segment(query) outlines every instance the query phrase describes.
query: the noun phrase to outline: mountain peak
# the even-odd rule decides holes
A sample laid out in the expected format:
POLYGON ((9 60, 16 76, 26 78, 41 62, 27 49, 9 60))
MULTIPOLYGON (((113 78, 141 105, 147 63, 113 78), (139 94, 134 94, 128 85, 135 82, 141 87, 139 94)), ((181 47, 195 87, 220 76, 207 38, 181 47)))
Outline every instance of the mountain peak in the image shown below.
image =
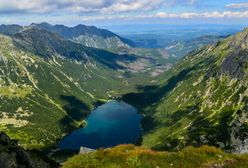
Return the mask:
POLYGON ((79 24, 73 27, 68 27, 64 25, 58 25, 60 24, 52 25, 48 23, 44 22, 39 24, 34 24, 34 23, 30 25, 31 28, 35 28, 42 29, 58 34, 66 39, 72 40, 73 41, 84 45, 89 47, 100 48, 104 49, 105 48, 116 48, 125 46, 126 47, 134 46, 133 42, 127 39, 121 37, 114 33, 110 31, 105 29, 101 29, 94 26, 89 26, 81 24, 79 24))
POLYGON ((86 55, 83 49, 83 46, 80 45, 67 40, 55 33, 50 32, 43 29, 35 28, 31 28, 16 34, 13 36, 15 44, 20 48, 21 48, 45 58, 49 58, 53 56, 54 55, 58 54, 65 57, 74 59, 79 60, 86 60, 86 55))
POLYGON ((31 26, 27 26, 32 28, 34 27, 37 28, 48 28, 52 26, 52 25, 46 22, 41 22, 43 23, 33 23, 29 25, 31 26))

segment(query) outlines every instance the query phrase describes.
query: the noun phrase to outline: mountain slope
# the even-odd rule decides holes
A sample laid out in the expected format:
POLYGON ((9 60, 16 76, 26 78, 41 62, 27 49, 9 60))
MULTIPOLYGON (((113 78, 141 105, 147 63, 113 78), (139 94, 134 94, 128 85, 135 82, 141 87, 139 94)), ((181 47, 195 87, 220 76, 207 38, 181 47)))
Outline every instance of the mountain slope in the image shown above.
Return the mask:
POLYGON ((31 52, 44 58, 50 58, 55 55, 60 55, 69 59, 73 59, 79 61, 89 61, 94 59, 111 68, 120 69, 126 68, 122 66, 117 62, 122 62, 126 63, 135 61, 139 58, 132 55, 118 55, 113 53, 98 49, 86 47, 81 45, 65 39, 54 33, 48 31, 37 29, 28 29, 13 35, 14 43, 18 48, 31 52))
POLYGON ((47 23, 42 23, 38 24, 31 24, 30 27, 33 27, 46 30, 52 32, 56 33, 67 39, 69 39, 73 41, 84 45, 85 46, 104 49, 108 49, 122 47, 127 47, 134 46, 134 43, 131 41, 121 37, 107 30, 103 29, 96 28, 95 26, 89 26, 81 25, 81 24, 74 27, 67 27, 63 25, 51 25, 47 23))
POLYGON ((176 59, 172 57, 167 56, 166 51, 158 49, 153 49, 135 48, 135 44, 131 41, 115 34, 109 31, 104 29, 100 29, 93 26, 78 25, 74 27, 67 27, 63 25, 51 25, 47 23, 41 23, 39 24, 31 24, 28 28, 36 28, 44 30, 58 34, 62 37, 66 39, 83 45, 89 47, 107 50, 114 53, 121 55, 125 55, 127 60, 127 55, 136 55, 139 60, 132 64, 124 64, 127 66, 134 72, 147 70, 147 67, 152 68, 152 72, 147 72, 154 76, 169 69, 176 59), (156 65, 159 64, 159 66, 156 65))
POLYGON ((23 27, 22 26, 13 24, 14 25, 0 25, 0 33, 5 35, 9 35, 7 36, 15 34, 23 30, 23 27))
POLYGON ((151 50, 139 48, 134 48, 134 44, 130 41, 115 34, 107 30, 99 29, 93 26, 88 26, 80 25, 73 27, 67 27, 63 25, 51 25, 47 23, 33 24, 24 27, 17 25, 0 25, 0 33, 9 36, 14 36, 16 45, 17 45, 22 49, 36 53, 38 52, 41 56, 46 57, 58 53, 65 56, 73 57, 77 59, 82 59, 89 55, 98 57, 98 61, 102 61, 106 65, 116 67, 118 61, 118 68, 124 67, 130 70, 130 73, 144 73, 150 76, 156 76, 167 70, 175 63, 176 59, 167 55, 166 51, 158 49, 151 50), (107 59, 102 58, 103 55, 107 59), (108 51, 103 51, 102 49, 106 50, 108 51), (99 54, 93 54, 97 52, 99 54), (99 57, 100 53, 101 57, 99 57))
MULTIPOLYGON (((0 74, 0 130, 6 132, 12 138, 20 140, 21 146, 39 148, 48 147, 55 144, 57 140, 70 131, 84 124, 83 119, 87 116, 99 99, 110 99, 114 96, 130 90, 134 89, 133 84, 124 78, 125 69, 116 63, 122 59, 121 56, 104 51, 85 47, 60 38, 56 35, 42 30, 34 30, 29 29, 9 37, 0 35, 0 65, 1 69, 0 74)), ((128 62, 128 59, 123 60, 128 62)))
POLYGON ((247 151, 248 145, 248 120, 247 116, 248 110, 248 75, 248 29, 234 36, 228 38, 214 45, 204 47, 193 52, 187 56, 174 67, 161 77, 160 87, 152 86, 140 88, 146 92, 128 94, 123 97, 125 101, 138 105, 146 111, 146 116, 143 123, 145 134, 143 138, 143 145, 151 148, 158 149, 177 150, 189 145, 199 146, 205 144, 217 146, 229 151, 242 152, 247 151))
POLYGON ((104 49, 112 49, 120 47, 133 47, 134 43, 131 41, 127 39, 121 37, 109 31, 104 29, 100 29, 94 26, 89 26, 81 25, 81 24, 74 27, 69 27, 62 25, 51 25, 47 23, 43 23, 37 24, 34 23, 28 26, 12 25, 0 25, 0 33, 6 35, 12 35, 20 32, 27 29, 32 29, 34 28, 48 31, 54 33, 55 33, 68 40, 70 40, 81 44, 85 46, 90 47, 104 49))

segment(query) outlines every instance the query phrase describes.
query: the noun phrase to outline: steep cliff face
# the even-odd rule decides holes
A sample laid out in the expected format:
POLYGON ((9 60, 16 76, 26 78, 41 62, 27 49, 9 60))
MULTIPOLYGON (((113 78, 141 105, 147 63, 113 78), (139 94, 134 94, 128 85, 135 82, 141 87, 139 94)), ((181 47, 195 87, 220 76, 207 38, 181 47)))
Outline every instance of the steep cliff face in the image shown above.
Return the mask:
POLYGON ((18 145, 17 141, 11 140, 6 134, 2 133, 0 133, 0 167, 3 168, 55 168, 59 166, 58 164, 50 160, 37 151, 27 151, 20 147, 18 145))

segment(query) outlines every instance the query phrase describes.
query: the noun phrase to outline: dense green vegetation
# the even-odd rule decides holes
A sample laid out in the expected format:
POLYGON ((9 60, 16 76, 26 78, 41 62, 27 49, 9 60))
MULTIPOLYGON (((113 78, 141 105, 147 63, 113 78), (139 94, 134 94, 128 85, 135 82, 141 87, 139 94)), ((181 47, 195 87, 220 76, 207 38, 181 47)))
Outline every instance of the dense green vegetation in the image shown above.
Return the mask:
POLYGON ((123 96, 124 100, 142 109, 145 114, 143 122, 143 127, 145 131, 143 138, 143 145, 154 149, 165 150, 178 150, 189 145, 200 146, 206 144, 219 147, 229 151, 243 152, 247 150, 247 132, 248 126, 247 122, 248 98, 247 70, 248 60, 247 53, 248 45, 248 28, 242 32, 234 36, 228 38, 214 45, 206 46, 191 53, 166 73, 160 76, 160 86, 152 86, 140 87, 140 92, 128 94, 123 96))
MULTIPOLYGON (((124 67, 120 67, 115 62, 118 55, 98 50, 77 46, 79 45, 64 40, 50 33, 44 32, 43 37, 40 30, 28 30, 19 35, 14 36, 14 43, 12 38, 0 35, 0 65, 1 69, 0 74, 0 108, 1 114, 0 124, 0 130, 5 132, 13 138, 18 139, 23 146, 31 148, 39 148, 48 147, 55 144, 57 140, 70 131, 82 125, 82 120, 99 102, 106 101, 124 93, 127 93, 135 89, 135 83, 144 82, 137 79, 140 77, 129 78, 125 78, 124 67), (75 54, 74 50, 79 52, 82 55, 75 54), (46 48, 38 48, 39 44, 41 45, 46 48), (17 41, 23 46, 16 45, 17 41), (87 52, 87 56, 83 55, 87 52), (76 58, 83 58, 82 60, 76 58), (64 47, 65 50, 61 51, 64 47), (39 43, 33 43, 35 41, 39 43)), ((134 61, 132 59, 124 61, 134 61)), ((121 63, 122 58, 118 59, 121 63)))
POLYGON ((176 168, 210 168, 214 167, 223 168, 244 168, 248 167, 248 155, 237 155, 227 154, 216 148, 212 147, 204 146, 200 148, 196 148, 190 147, 186 148, 181 151, 177 152, 159 152, 153 151, 149 149, 138 147, 131 145, 123 145, 108 149, 101 149, 95 152, 87 154, 77 155, 71 158, 63 164, 63 168, 122 168, 124 167, 129 168, 167 168, 171 167, 176 168))
MULTIPOLYGON (((150 61, 150 56, 143 57, 132 54, 117 54, 99 49, 86 47, 63 38, 57 34, 41 29, 33 28, 29 27, 23 30, 19 30, 20 26, 14 25, 10 26, 8 36, 1 35, 0 48, 0 96, 1 100, 0 105, 0 130, 6 132, 12 138, 20 140, 20 144, 25 147, 32 148, 48 148, 55 145, 56 141, 74 129, 84 125, 83 119, 88 115, 93 108, 102 103, 112 99, 118 98, 122 95, 137 90, 136 85, 154 82, 150 76, 154 69, 155 63, 150 61), (142 68, 136 68, 138 64, 142 68)), ((163 60, 159 57, 155 57, 154 60, 158 59, 163 60)))

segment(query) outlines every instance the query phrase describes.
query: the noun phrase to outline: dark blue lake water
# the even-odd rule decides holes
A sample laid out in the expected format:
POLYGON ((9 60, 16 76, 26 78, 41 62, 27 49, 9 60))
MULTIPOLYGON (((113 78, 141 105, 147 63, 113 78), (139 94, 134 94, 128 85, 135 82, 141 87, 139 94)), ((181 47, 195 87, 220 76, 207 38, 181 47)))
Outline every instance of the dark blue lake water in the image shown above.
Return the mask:
POLYGON ((78 150, 81 146, 94 149, 115 146, 121 144, 132 143, 138 140, 140 136, 141 132, 141 116, 136 112, 138 110, 126 103, 117 101, 112 101, 100 106, 93 111, 90 115, 87 120, 87 126, 78 130, 74 131, 74 132, 66 136, 60 141, 58 145, 60 149, 78 150))

